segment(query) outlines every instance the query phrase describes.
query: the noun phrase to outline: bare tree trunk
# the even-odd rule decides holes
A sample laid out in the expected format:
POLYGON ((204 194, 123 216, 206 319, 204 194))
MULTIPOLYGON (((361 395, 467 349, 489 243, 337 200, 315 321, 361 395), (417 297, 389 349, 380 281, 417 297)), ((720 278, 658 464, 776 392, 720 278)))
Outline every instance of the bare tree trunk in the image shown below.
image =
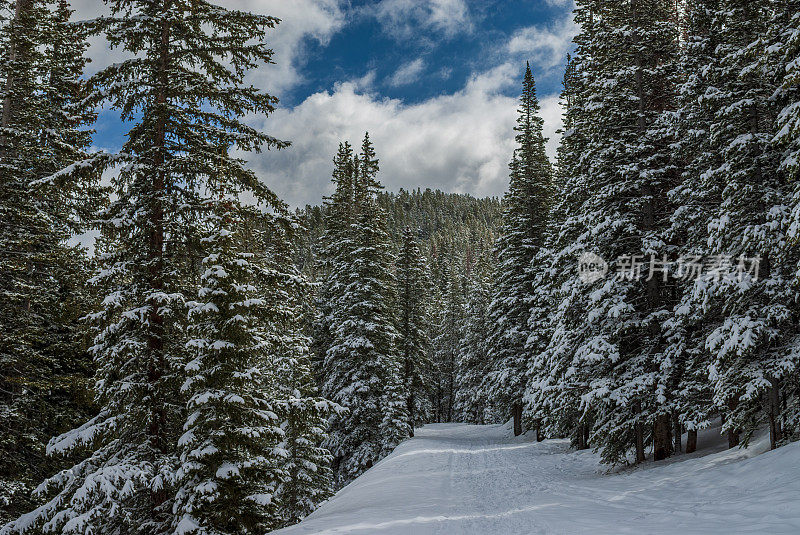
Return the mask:
POLYGON ((768 411, 770 435, 770 443, 771 449, 776 449, 779 443, 782 439, 782 430, 780 418, 780 391, 777 379, 770 379, 771 385, 767 392, 768 400, 768 411))
MULTIPOLYGON (((642 422, 636 422, 634 425, 635 442, 636 460, 636 464, 639 464, 645 461, 644 429, 642 422)), ((637 415, 641 414, 641 405, 637 401, 634 406, 634 410, 637 415)))
POLYGON ((696 452, 697 446, 697 434, 698 434, 696 429, 692 430, 688 430, 687 435, 687 439, 686 452, 687 454, 696 452))
POLYGON ((542 425, 541 420, 537 420, 536 425, 536 438, 537 442, 539 442, 543 441, 545 437, 544 436, 542 432, 542 425))
POLYGON ((413 382, 413 377, 414 365, 409 355, 406 353, 404 365, 404 375, 405 385, 408 390, 408 395, 406 401, 408 416, 408 421, 410 432, 410 436, 414 437, 415 419, 415 392, 413 382))
POLYGON ((678 412, 673 412, 673 421, 674 443, 674 451, 676 454, 682 452, 682 427, 679 416, 678 412))
POLYGON ((522 434, 522 404, 518 402, 515 402, 512 407, 513 426, 514 430, 514 436, 518 436, 522 434))
POLYGON ((576 440, 577 438, 576 445, 578 450, 583 450, 587 447, 585 438, 585 434, 584 430, 585 426, 584 424, 579 424, 577 428, 576 435, 576 440))
POLYGON ((671 419, 669 414, 659 414, 654 423, 653 437, 654 451, 654 461, 664 460, 669 457, 671 453, 671 419))
MULTIPOLYGON (((733 428, 728 430, 727 435, 729 448, 733 448, 739 445, 740 441, 740 433, 738 428, 733 428)), ((731 411, 735 409, 738 404, 737 400, 732 399, 728 401, 728 406, 731 411)))

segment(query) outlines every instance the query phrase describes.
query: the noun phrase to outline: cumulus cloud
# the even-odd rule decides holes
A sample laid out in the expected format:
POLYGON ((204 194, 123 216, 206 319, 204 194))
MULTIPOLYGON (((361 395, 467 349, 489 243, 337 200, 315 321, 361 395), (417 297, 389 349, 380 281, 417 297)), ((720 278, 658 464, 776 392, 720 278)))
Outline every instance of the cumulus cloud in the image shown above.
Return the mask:
POLYGON ((550 69, 554 67, 563 65, 564 57, 571 47, 573 38, 577 35, 578 27, 575 23, 571 11, 567 17, 553 25, 545 27, 541 26, 532 26, 520 29, 513 35, 506 45, 506 49, 509 54, 528 57, 542 69, 550 69))
POLYGON ((425 63, 423 59, 419 58, 402 65, 388 80, 389 85, 396 87, 408 85, 417 81, 425 68, 425 63))
MULTIPOLYGON (((287 150, 243 155, 260 177, 291 205, 317 203, 330 192, 331 160, 340 141, 347 139, 358 146, 365 131, 369 131, 381 159, 381 178, 388 190, 428 187, 480 195, 501 195, 507 187, 507 165, 514 147, 513 132, 517 103, 514 97, 521 80, 520 60, 524 55, 551 67, 562 62, 573 30, 564 22, 553 26, 522 29, 497 48, 496 67, 474 74, 459 91, 415 103, 385 98, 376 93, 376 71, 370 69, 360 78, 336 84, 331 90, 313 94, 293 108, 282 107, 268 119, 251 119, 255 126, 274 136, 294 142, 287 150)), ((301 82, 305 52, 303 45, 309 38, 324 44, 349 21, 338 0, 228 0, 227 6, 275 15, 284 21, 271 33, 268 42, 275 51, 277 63, 254 71, 251 81, 278 95, 301 82)), ((421 28, 442 38, 474 30, 465 0, 384 0, 370 8, 386 31, 397 38, 413 35, 421 28)), ((549 155, 554 155, 561 118, 557 95, 541 97, 549 155)), ((386 82, 398 85, 413 83, 428 66, 421 58, 401 66, 386 82)), ((94 70, 119 59, 99 39, 93 46, 94 70)), ((95 0, 75 0, 81 19, 97 16, 103 4, 95 0)), ((452 73, 444 68, 438 75, 445 79, 452 73)))
MULTIPOLYGON (((251 165, 261 179, 293 206, 320 202, 323 196, 331 193, 330 176, 332 168, 331 160, 340 141, 347 140, 358 146, 365 131, 369 131, 381 161, 381 179, 389 191, 403 188, 430 187, 482 196, 499 196, 506 190, 508 176, 507 165, 514 147, 513 128, 516 117, 516 99, 503 93, 519 84, 519 65, 508 63, 472 77, 463 89, 451 95, 443 95, 412 105, 360 91, 358 84, 350 82, 338 84, 333 91, 314 94, 294 109, 282 109, 261 125, 265 131, 282 138, 293 140, 293 146, 281 152, 268 152, 251 159, 251 165)), ((556 95, 541 99, 547 137, 551 138, 547 151, 552 155, 557 142, 555 132, 560 126, 561 115, 556 95)))
POLYGON ((449 38, 461 33, 469 33, 474 29, 468 6, 465 0, 381 0, 377 5, 366 8, 366 13, 377 18, 384 31, 396 39, 403 40, 415 38, 424 40, 426 32, 434 32, 444 37, 449 38))

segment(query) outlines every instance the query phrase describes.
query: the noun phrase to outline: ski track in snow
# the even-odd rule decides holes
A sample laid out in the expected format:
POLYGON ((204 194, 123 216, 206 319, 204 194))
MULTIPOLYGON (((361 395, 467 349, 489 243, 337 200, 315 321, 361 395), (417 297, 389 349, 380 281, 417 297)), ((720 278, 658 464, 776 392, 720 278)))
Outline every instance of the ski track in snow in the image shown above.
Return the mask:
POLYGON ((417 429, 417 436, 401 444, 393 453, 340 492, 300 524, 274 533, 278 535, 474 535, 559 534, 795 534, 800 533, 800 442, 767 453, 764 437, 755 441, 748 450, 724 450, 717 430, 708 430, 700 435, 701 451, 618 473, 608 473, 594 453, 570 451, 566 440, 549 440, 539 443, 528 437, 511 437, 507 425, 477 426, 458 424, 436 424, 417 429))

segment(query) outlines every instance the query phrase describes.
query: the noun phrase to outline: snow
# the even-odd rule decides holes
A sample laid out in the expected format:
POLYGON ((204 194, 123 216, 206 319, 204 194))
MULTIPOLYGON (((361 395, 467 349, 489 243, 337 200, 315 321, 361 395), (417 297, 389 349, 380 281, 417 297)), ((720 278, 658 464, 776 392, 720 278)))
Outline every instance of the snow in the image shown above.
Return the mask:
POLYGON ((746 450, 724 450, 718 428, 699 432, 699 452, 610 474, 599 462, 599 456, 589 451, 569 451, 567 440, 546 440, 538 444, 532 437, 511 438, 508 425, 476 426, 461 424, 437 424, 418 429, 416 437, 404 442, 390 455, 346 487, 298 525, 274 532, 279 535, 395 534, 400 535, 447 534, 502 535, 552 533, 633 534, 800 533, 800 442, 763 453, 767 448, 763 435, 746 450))

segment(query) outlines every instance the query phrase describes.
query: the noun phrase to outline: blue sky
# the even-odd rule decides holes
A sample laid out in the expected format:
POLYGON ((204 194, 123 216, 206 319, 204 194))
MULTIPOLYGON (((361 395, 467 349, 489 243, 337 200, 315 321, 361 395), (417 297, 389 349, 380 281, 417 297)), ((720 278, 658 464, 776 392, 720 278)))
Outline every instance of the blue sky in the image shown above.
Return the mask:
MULTIPOLYGON (((280 108, 271 118, 251 117, 248 122, 293 144, 287 151, 244 156, 261 178, 293 206, 318 202, 329 192, 330 162, 340 140, 358 141, 369 129, 382 163, 381 179, 388 189, 427 187, 483 195, 502 195, 507 181, 507 163, 513 149, 513 120, 525 61, 531 61, 542 103, 547 135, 553 138, 561 117, 557 103, 565 57, 576 29, 571 18, 572 0, 227 0, 224 5, 279 16, 283 21, 267 40, 275 51, 276 65, 265 66, 249 74, 252 82, 281 98, 280 108)), ((123 139, 124 129, 113 112, 101 113, 95 145, 116 150, 123 139)), ((121 58, 98 41, 90 49, 95 70, 121 58)), ((98 0, 74 0, 81 18, 98 15, 98 0)), ((552 154, 557 142, 554 138, 548 147, 552 154)))
MULTIPOLYGON (((426 25, 424 20, 414 19, 414 10, 399 10, 395 17, 380 11, 381 1, 359 0, 351 3, 347 24, 326 43, 310 43, 304 75, 309 78, 284 96, 284 104, 293 105, 314 93, 331 89, 336 82, 358 78, 369 72, 375 72, 377 88, 382 95, 412 103, 419 102, 442 94, 454 93, 463 87, 473 73, 490 69, 496 62, 505 60, 500 53, 511 35, 534 24, 545 27, 551 22, 563 17, 566 8, 545 1, 517 0, 471 0, 462 3, 450 2, 454 6, 462 5, 466 9, 450 8, 451 26, 435 23, 426 25), (398 80, 394 76, 403 66, 420 66, 406 71, 416 76, 398 80)), ((551 93, 558 90, 560 69, 554 69, 540 81, 542 92, 551 93)), ((429 15, 423 10, 420 14, 429 15)))

